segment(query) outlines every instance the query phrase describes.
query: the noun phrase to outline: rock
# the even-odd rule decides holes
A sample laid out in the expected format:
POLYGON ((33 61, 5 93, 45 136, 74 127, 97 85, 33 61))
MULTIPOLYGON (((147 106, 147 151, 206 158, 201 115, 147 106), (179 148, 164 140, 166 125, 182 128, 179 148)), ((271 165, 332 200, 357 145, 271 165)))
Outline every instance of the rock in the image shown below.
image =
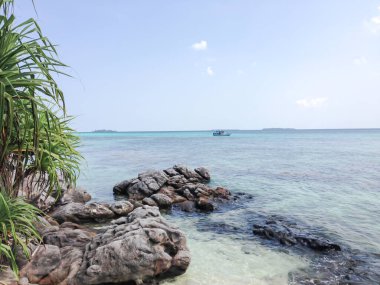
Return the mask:
POLYGON ((214 191, 214 196, 227 200, 231 199, 231 192, 228 190, 222 187, 217 187, 214 191))
POLYGON ((143 206, 132 211, 127 217, 119 219, 118 223, 109 227, 107 231, 97 236, 87 245, 84 260, 79 271, 74 280, 74 284, 114 284, 118 283, 129 284, 140 284, 143 282, 152 280, 157 277, 162 278, 175 276, 185 272, 190 262, 190 254, 186 244, 186 239, 183 233, 177 228, 166 222, 161 216, 157 207, 143 206))
POLYGON ((185 166, 181 165, 176 165, 172 168, 176 171, 181 174, 187 179, 195 179, 191 182, 200 182, 204 180, 204 178, 196 172, 189 169, 185 166))
POLYGON ((125 201, 118 201, 111 205, 110 209, 117 215, 122 216, 124 216, 131 212, 134 208, 134 207, 131 202, 125 201))
POLYGON ((5 266, 1 268, 0 273, 0 284, 9 285, 18 285, 18 281, 17 278, 13 272, 10 267, 5 267, 5 266))
POLYGON ((168 179, 167 184, 177 189, 185 185, 187 184, 185 183, 189 183, 187 179, 182 175, 175 175, 177 176, 173 176, 168 179))
POLYGON ((194 169, 196 173, 197 173, 203 178, 207 181, 210 181, 211 178, 209 172, 206 168, 202 167, 200 167, 195 169, 194 169))
POLYGON ((195 210, 195 202, 193 201, 185 201, 180 203, 179 202, 178 206, 182 211, 187 212, 194 212, 195 210))
POLYGON ((20 285, 29 285, 29 281, 28 278, 24 277, 22 279, 21 277, 18 283, 20 285))
MULTIPOLYGON (((227 189, 220 187, 214 189, 204 184, 210 180, 210 175, 207 169, 203 167, 196 168, 194 171, 182 165, 176 165, 163 171, 149 171, 139 174, 138 177, 130 180, 125 180, 114 187, 114 192, 120 193, 124 193, 130 202, 136 207, 135 203, 140 201, 143 204, 153 206, 157 205, 160 209, 167 209, 173 204, 183 203, 187 201, 196 201, 196 207, 182 206, 175 208, 188 210, 195 209, 199 211, 211 211, 216 208, 216 204, 231 200, 231 194, 227 189)), ((184 205, 191 205, 191 203, 183 204, 184 205)))
POLYGON ((68 246, 80 248, 84 248, 87 243, 89 243, 92 238, 96 235, 95 232, 83 227, 69 222, 64 222, 57 230, 48 232, 43 235, 42 236, 44 244, 48 244, 57 246, 61 248, 68 246))
POLYGON ((139 174, 138 177, 142 182, 148 186, 148 188, 156 192, 157 191, 167 182, 168 178, 166 174, 162 171, 150 171, 139 174))
POLYGON ((157 194, 152 195, 150 198, 154 200, 160 208, 170 208, 173 202, 171 198, 164 194, 157 193, 157 194))
POLYGON ((163 171, 170 177, 175 176, 180 174, 175 170, 173 169, 175 168, 169 168, 163 171))
POLYGON ((209 199, 202 197, 196 201, 196 207, 201 210, 204 211, 209 212, 213 211, 216 207, 211 203, 209 199))
POLYGON ((157 204, 152 198, 148 197, 147 197, 143 199, 142 202, 144 205, 153 206, 157 206, 157 204))
POLYGON ((302 232, 295 224, 287 223, 286 221, 278 220, 274 220, 270 219, 265 221, 264 223, 258 224, 253 224, 253 233, 268 239, 273 239, 279 241, 281 244, 290 246, 293 245, 298 245, 306 247, 318 251, 322 251, 331 250, 340 251, 341 247, 340 246, 322 238, 318 238, 311 235, 306 232, 302 232))
POLYGON ((69 190, 64 191, 64 193, 60 200, 60 204, 75 203, 81 203, 83 204, 91 200, 91 195, 84 190, 83 189, 71 188, 67 189, 69 190))
POLYGON ((84 205, 80 203, 69 203, 58 208, 50 215, 60 223, 67 221, 78 223, 81 222, 88 222, 99 221, 115 217, 114 212, 104 205, 97 203, 92 203, 84 205))
POLYGON ((113 187, 113 190, 114 194, 120 194, 118 195, 125 194, 126 194, 127 189, 131 182, 130 180, 125 180, 117 184, 113 187))
MULTIPOLYGON (((52 245, 40 245, 33 254, 31 261, 24 267, 20 273, 20 277, 27 277, 30 283, 39 283, 43 278, 47 279, 50 272, 51 272, 58 267, 61 261, 61 255, 59 247, 52 245)), ((51 283, 44 283, 46 284, 52 284, 51 283)))
POLYGON ((72 278, 76 275, 82 262, 83 252, 81 249, 69 246, 61 248, 54 245, 40 245, 33 254, 29 263, 21 270, 20 274, 21 278, 27 278, 29 282, 44 285, 68 284, 72 278))

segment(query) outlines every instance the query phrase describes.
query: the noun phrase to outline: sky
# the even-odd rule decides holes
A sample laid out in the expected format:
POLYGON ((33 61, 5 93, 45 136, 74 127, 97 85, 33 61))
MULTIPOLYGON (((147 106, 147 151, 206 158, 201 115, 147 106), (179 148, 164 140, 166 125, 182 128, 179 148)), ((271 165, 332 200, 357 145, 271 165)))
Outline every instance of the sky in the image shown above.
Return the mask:
POLYGON ((55 1, 49 0, 35 0, 37 15, 30 0, 16 0, 16 20, 21 21, 31 17, 36 18, 46 36, 57 45, 60 59, 70 66, 71 79, 60 76, 56 79, 65 93, 68 112, 76 117, 72 126, 79 131, 90 131, 98 129, 109 129, 121 131, 162 131, 185 130, 285 128, 380 128, 380 0, 259 0, 76 0, 55 1))

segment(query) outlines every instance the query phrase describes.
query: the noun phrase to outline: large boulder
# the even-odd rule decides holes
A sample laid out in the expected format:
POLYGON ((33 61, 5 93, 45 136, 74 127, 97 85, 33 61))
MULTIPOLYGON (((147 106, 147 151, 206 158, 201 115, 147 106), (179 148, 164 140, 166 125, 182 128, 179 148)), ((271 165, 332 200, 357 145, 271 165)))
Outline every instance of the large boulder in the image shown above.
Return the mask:
POLYGON ((91 203, 83 205, 82 203, 70 203, 57 208, 51 214, 52 217, 60 223, 66 222, 66 221, 78 223, 83 222, 92 222, 96 221, 96 222, 108 219, 111 219, 115 217, 115 213, 105 205, 93 202, 95 203, 91 203))
POLYGON ((79 269, 82 262, 83 255, 83 251, 79 248, 68 246, 61 248, 57 246, 48 244, 39 246, 33 254, 29 263, 21 270, 20 275, 21 279, 28 280, 30 283, 44 285, 69 284, 70 280, 75 276, 79 269))
POLYGON ((162 217, 157 207, 144 206, 136 209, 127 216, 117 220, 103 233, 98 235, 87 245, 83 261, 81 267, 74 280, 75 285, 99 284, 138 284, 155 279, 169 277, 181 274, 185 272, 190 262, 190 254, 186 244, 186 239, 183 233, 176 227, 168 223, 162 217))
POLYGON ((55 245, 61 248, 69 246, 80 248, 84 248, 86 244, 90 242, 92 238, 96 236, 95 232, 89 229, 79 225, 70 222, 66 222, 58 227, 51 227, 49 231, 45 231, 42 236, 44 244, 55 245))

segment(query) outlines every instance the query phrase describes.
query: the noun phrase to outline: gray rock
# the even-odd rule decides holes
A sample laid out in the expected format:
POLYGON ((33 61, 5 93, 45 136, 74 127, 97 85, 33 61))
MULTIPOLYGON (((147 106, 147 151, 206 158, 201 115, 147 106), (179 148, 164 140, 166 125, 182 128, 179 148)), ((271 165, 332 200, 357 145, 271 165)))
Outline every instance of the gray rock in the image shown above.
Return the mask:
POLYGON ((95 237, 86 248, 83 261, 80 269, 74 280, 74 284, 79 285, 117 283, 122 283, 135 282, 135 284, 141 284, 142 282, 151 280, 159 276, 161 278, 169 277, 181 274, 185 272, 190 262, 190 254, 186 244, 186 239, 183 233, 177 228, 167 223, 161 216, 157 207, 144 206, 134 210, 123 220, 127 223, 119 223, 110 227, 106 232, 95 237))
POLYGON ((115 216, 114 212, 104 205, 97 203, 92 203, 84 205, 80 203, 69 203, 58 208, 50 215, 60 223, 68 221, 76 223, 83 222, 87 222, 100 221, 113 218, 115 216))
MULTIPOLYGON (((193 201, 197 203, 195 208, 199 211, 211 211, 215 209, 217 204, 222 203, 231 199, 231 194, 227 189, 219 187, 214 189, 204 184, 210 180, 210 173, 206 168, 202 167, 196 168, 194 171, 183 165, 176 165, 163 171, 149 171, 139 174, 137 178, 128 181, 128 183, 124 183, 123 187, 119 186, 119 188, 126 187, 125 194, 130 202, 134 203, 135 209, 139 200, 143 204, 153 206, 157 205, 160 209, 170 208, 172 204, 176 204, 183 203, 187 201, 193 201)), ((185 207, 187 211, 195 207, 185 207)), ((182 210, 182 206, 178 208, 182 210)))
POLYGON ((11 285, 18 285, 17 278, 11 268, 9 267, 2 266, 1 270, 0 271, 0 284, 11 285))
POLYGON ((142 202, 144 205, 153 206, 157 206, 157 204, 152 198, 148 197, 147 197, 143 199, 142 202))
POLYGON ((147 196, 148 196, 154 193, 154 191, 149 189, 147 185, 141 181, 139 180, 138 179, 137 183, 131 184, 132 185, 127 188, 126 194, 129 199, 137 200, 141 200, 147 196))
POLYGON ((152 195, 150 198, 154 200, 160 208, 169 208, 172 204, 173 202, 171 198, 164 194, 157 193, 157 194, 152 195))
POLYGON ((75 203, 83 203, 83 204, 91 200, 91 195, 86 191, 82 189, 74 188, 70 188, 66 190, 60 200, 60 204, 75 203))
POLYGON ((210 181, 210 177, 211 179, 209 172, 206 168, 203 167, 199 167, 199 168, 194 169, 196 173, 197 173, 203 178, 207 181, 210 181))
POLYGON ((127 215, 127 214, 131 212, 134 208, 133 204, 127 201, 118 201, 111 205, 110 208, 116 215, 121 216, 127 215))
POLYGON ((89 243, 92 238, 96 235, 94 231, 90 231, 90 230, 84 227, 74 224, 70 222, 64 222, 61 227, 57 227, 56 226, 57 230, 48 232, 43 235, 42 236, 44 244, 48 244, 57 246, 61 248, 63 247, 70 246, 80 248, 84 248, 87 243, 89 243))
POLYGON ((127 189, 128 187, 131 183, 131 181, 129 180, 125 180, 117 184, 113 187, 113 192, 116 194, 126 194, 127 189))
POLYGON ((173 168, 169 168, 163 171, 165 172, 165 173, 171 177, 174 176, 179 175, 179 173, 173 168))

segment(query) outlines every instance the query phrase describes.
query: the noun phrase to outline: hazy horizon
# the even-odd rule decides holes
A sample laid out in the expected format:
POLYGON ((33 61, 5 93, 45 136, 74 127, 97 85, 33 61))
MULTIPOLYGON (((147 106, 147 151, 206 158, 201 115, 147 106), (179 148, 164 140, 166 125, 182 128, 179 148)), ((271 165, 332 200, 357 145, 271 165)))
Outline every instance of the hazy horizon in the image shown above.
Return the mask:
POLYGON ((126 133, 144 133, 165 132, 169 132, 167 133, 174 132, 211 132, 215 130, 220 130, 240 132, 267 131, 363 131, 367 130, 371 131, 372 130, 376 131, 380 130, 380 128, 351 128, 329 129, 308 129, 286 128, 279 128, 274 127, 274 128, 251 129, 212 129, 206 130, 208 129, 190 130, 143 130, 133 131, 123 130, 103 129, 99 129, 88 131, 76 131, 79 133, 107 132, 126 133))
POLYGON ((109 129, 135 131, 158 131, 230 129, 294 128, 301 129, 339 129, 380 128, 380 49, 380 1, 300 1, 295 0, 268 2, 247 0, 173 1, 129 1, 115 0, 107 2, 97 0, 67 1, 35 0, 36 13, 30 0, 16 1, 17 22, 33 17, 37 18, 42 30, 58 48, 60 59, 72 67, 69 71, 74 78, 58 77, 58 82, 65 94, 68 113, 77 117, 72 126, 79 131, 92 131, 98 129, 109 129))

